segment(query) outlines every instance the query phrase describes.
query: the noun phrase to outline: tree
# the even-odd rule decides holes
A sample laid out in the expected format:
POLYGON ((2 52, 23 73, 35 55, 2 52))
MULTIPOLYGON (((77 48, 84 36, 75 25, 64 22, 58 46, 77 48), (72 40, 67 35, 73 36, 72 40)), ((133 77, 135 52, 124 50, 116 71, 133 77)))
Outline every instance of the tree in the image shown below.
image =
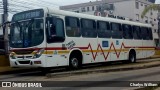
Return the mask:
MULTIPOLYGON (((143 11, 141 15, 141 19, 142 17, 143 19, 146 14, 147 13, 151 10, 155 10, 159 12, 160 12, 160 4, 152 4, 148 6, 147 6, 143 11)), ((160 33, 158 33, 159 35, 159 40, 157 44, 159 47, 160 41, 160 33), (158 43, 159 43, 159 44, 158 45, 158 43)), ((159 15, 158 16, 159 18, 159 15)), ((160 19, 159 20, 160 22, 160 19)), ((158 27, 159 29, 159 26, 158 27)), ((158 30, 158 32, 159 32, 159 31, 158 30)))
POLYGON ((156 10, 160 12, 160 5, 156 4, 151 4, 153 5, 150 5, 144 9, 144 10, 141 15, 141 16, 143 19, 147 12, 149 12, 151 10, 156 10))

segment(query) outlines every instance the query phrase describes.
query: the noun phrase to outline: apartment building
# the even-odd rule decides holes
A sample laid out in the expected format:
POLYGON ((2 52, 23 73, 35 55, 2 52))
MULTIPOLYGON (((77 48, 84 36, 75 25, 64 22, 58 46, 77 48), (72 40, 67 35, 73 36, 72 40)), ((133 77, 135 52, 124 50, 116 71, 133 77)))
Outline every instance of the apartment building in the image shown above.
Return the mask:
POLYGON ((147 23, 152 25, 153 34, 156 46, 157 45, 158 45, 159 40, 158 31, 158 21, 159 23, 157 16, 158 11, 156 11, 152 10, 147 13, 144 18, 141 18, 141 14, 145 7, 147 7, 149 5, 154 4, 151 2, 155 2, 155 0, 105 0, 97 1, 99 0, 93 2, 91 2, 75 4, 73 5, 61 6, 60 9, 69 11, 73 11, 74 12, 88 14, 98 16, 107 17, 111 17, 121 19, 128 20, 136 22, 147 23))

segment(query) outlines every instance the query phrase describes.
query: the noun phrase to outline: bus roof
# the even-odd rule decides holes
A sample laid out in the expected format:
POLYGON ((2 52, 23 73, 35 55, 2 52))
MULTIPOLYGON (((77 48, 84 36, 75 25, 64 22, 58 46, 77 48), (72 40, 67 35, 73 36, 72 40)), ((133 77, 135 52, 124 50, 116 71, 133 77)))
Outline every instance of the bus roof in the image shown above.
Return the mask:
POLYGON ((65 16, 69 16, 81 18, 92 19, 106 21, 120 23, 128 24, 140 26, 151 27, 151 24, 145 24, 143 23, 130 21, 118 19, 107 17, 103 17, 91 15, 79 13, 68 11, 67 11, 56 9, 46 8, 48 9, 48 13, 52 14, 56 14, 65 16))

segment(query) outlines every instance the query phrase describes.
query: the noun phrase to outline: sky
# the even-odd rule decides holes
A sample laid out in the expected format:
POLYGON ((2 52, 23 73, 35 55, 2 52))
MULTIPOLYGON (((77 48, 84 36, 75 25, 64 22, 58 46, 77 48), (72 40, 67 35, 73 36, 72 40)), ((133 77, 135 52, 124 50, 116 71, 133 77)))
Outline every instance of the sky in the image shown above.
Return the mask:
MULTIPOLYGON (((95 0, 45 0, 45 1, 54 3, 60 5, 66 5, 80 3, 92 1, 97 1, 95 0)), ((160 4, 160 0, 156 0, 156 3, 160 4)))
POLYGON ((93 1, 97 1, 95 0, 45 0, 45 1, 54 3, 60 6, 63 5, 67 5, 81 3, 93 1))
MULTIPOLYGON (((95 0, 45 0, 45 1, 54 3, 58 5, 66 5, 80 3, 92 1, 97 1, 95 0)), ((156 0, 156 3, 160 4, 160 0, 156 0)))
MULTIPOLYGON (((44 1, 44 2, 47 2, 47 3, 54 4, 56 7, 63 6, 63 5, 71 5, 71 4, 85 3, 85 2, 90 2, 90 1, 97 1, 97 0, 16 0, 16 1, 22 1, 23 2, 23 1, 28 1, 29 2, 35 3, 38 2, 40 3, 44 1), (40 2, 40 1, 42 1, 40 2)), ((160 4, 160 0, 156 0, 156 4, 160 4)), ((12 14, 11 15, 9 15, 9 19, 11 19, 12 16, 12 14)), ((12 0, 12 1, 15 1, 15 0, 12 0)), ((98 1, 99 1, 99 0, 98 1)))
POLYGON ((156 0, 156 3, 159 4, 160 4, 160 0, 156 0))
MULTIPOLYGON (((19 1, 19 2, 29 2, 29 3, 37 3, 37 4, 41 4, 46 6, 47 4, 52 6, 54 6, 58 8, 59 6, 63 6, 63 5, 71 5, 71 4, 85 3, 85 2, 90 2, 90 1, 97 1, 97 0, 12 0, 12 1, 19 1), (44 4, 41 3, 45 2, 44 4), (48 3, 46 4, 46 3, 48 3)), ((160 4, 160 0, 156 0, 156 2, 157 4, 160 4)), ((12 17, 12 14, 11 15, 9 15, 9 20, 12 17)), ((27 5, 24 5, 24 6, 27 6, 27 5)), ((99 2, 100 0, 98 0, 99 2)), ((23 5, 23 4, 22 4, 23 5)))

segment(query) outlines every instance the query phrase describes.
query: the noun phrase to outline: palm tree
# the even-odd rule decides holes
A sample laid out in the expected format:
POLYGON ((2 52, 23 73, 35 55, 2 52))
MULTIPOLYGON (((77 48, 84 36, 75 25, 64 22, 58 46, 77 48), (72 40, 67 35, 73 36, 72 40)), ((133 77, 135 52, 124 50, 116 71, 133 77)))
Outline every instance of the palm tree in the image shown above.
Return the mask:
POLYGON ((156 4, 151 4, 153 5, 150 5, 144 9, 144 10, 141 15, 142 18, 144 18, 144 17, 149 10, 156 10, 160 12, 160 5, 156 4))

